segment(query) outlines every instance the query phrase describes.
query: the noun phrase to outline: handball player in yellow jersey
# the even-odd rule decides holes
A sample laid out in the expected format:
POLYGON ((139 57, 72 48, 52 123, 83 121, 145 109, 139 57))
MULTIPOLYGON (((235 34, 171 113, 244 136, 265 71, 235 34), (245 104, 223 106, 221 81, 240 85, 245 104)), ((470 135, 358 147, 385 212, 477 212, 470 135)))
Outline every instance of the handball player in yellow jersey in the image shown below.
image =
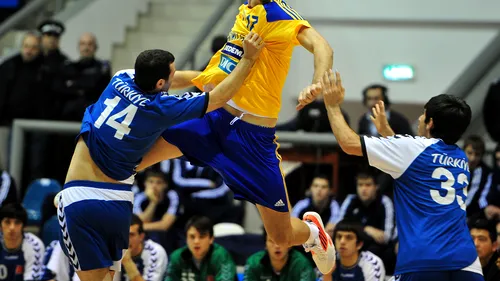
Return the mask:
POLYGON ((281 94, 287 76, 294 46, 301 45, 314 54, 314 75, 311 86, 300 94, 297 109, 301 108, 314 100, 321 87, 320 80, 325 72, 332 68, 333 60, 333 50, 322 36, 293 9, 281 0, 252 0, 240 6, 234 25, 225 46, 214 55, 205 70, 191 82, 206 92, 226 78, 237 65, 243 54, 242 41, 249 32, 255 32, 263 38, 265 45, 252 70, 239 91, 223 108, 209 113, 202 118, 189 121, 172 127, 165 131, 152 149, 144 158, 138 169, 139 170, 163 160, 184 156, 194 164, 211 166, 222 175, 226 184, 234 191, 235 198, 249 201, 257 206, 269 237, 277 244, 285 248, 296 245, 304 245, 306 251, 311 251, 318 268, 324 274, 332 272, 335 264, 335 250, 331 239, 326 232, 320 217, 317 213, 307 212, 301 220, 290 217, 290 207, 283 174, 280 166, 281 158, 279 154, 275 128, 281 105, 281 94))

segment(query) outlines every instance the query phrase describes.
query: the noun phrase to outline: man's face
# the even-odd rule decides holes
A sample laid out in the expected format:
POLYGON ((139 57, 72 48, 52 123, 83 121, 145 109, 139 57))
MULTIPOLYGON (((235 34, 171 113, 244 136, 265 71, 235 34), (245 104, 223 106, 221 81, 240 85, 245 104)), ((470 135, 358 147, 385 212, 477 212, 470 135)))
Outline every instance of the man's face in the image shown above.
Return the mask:
POLYGON ((494 252, 496 249, 496 243, 493 243, 490 238, 488 231, 483 229, 476 229, 474 228, 470 230, 470 233, 474 242, 479 258, 482 259, 490 257, 494 252))
POLYGON ((362 243, 357 244, 357 238, 355 233, 350 231, 337 231, 335 237, 335 247, 341 258, 349 258, 358 253, 359 249, 361 249, 362 245, 362 243))
POLYGON ((96 41, 94 36, 86 33, 81 36, 79 42, 79 47, 80 57, 83 58, 93 58, 95 57, 96 49, 96 41))
POLYGON ((496 226, 497 238, 497 247, 500 248, 500 222, 499 223, 498 222, 496 226))
POLYGON ((1 226, 4 239, 8 241, 14 241, 21 240, 23 233, 23 224, 21 220, 13 218, 4 218, 1 222, 1 226))
POLYGON ((42 48, 47 51, 53 51, 58 49, 59 47, 59 37, 53 34, 43 34, 42 37, 42 48))
POLYGON ((135 256, 139 254, 141 250, 141 246, 144 240, 145 234, 143 233, 139 233, 139 226, 140 225, 136 224, 130 226, 129 237, 129 249, 131 252, 131 256, 135 256))
POLYGON ((167 184, 165 180, 163 178, 154 176, 151 176, 147 178, 145 184, 145 189, 151 189, 154 193, 156 196, 160 196, 164 194, 166 187, 167 189, 167 184))
POLYGON ((373 201, 376 197, 377 191, 377 187, 373 178, 371 177, 367 177, 369 178, 358 178, 357 181, 357 194, 362 202, 366 202, 373 201))
POLYGON ((289 248, 285 248, 281 247, 272 241, 269 236, 267 236, 266 243, 266 248, 269 254, 271 261, 281 261, 286 260, 288 256, 289 248))
POLYGON ((329 184, 328 180, 321 178, 314 178, 310 188, 311 190, 312 197, 313 201, 317 203, 319 202, 323 202, 328 199, 328 198, 330 191, 329 184))
POLYGON ((37 37, 33 36, 26 36, 23 41, 22 46, 21 53, 23 60, 23 61, 28 62, 32 61, 39 55, 40 51, 40 41, 37 37))
POLYGON ((212 244, 213 244, 214 238, 209 235, 209 233, 200 234, 200 232, 194 227, 190 227, 187 232, 187 242, 188 248, 196 260, 202 260, 206 255, 212 244))
POLYGON ((472 147, 472 145, 468 145, 464 150, 468 159, 470 169, 475 169, 479 164, 481 160, 483 155, 481 154, 472 147))
POLYGON ((366 106, 370 111, 371 113, 371 110, 375 105, 379 101, 383 100, 383 97, 382 90, 378 88, 374 89, 371 89, 367 90, 366 95, 366 106))

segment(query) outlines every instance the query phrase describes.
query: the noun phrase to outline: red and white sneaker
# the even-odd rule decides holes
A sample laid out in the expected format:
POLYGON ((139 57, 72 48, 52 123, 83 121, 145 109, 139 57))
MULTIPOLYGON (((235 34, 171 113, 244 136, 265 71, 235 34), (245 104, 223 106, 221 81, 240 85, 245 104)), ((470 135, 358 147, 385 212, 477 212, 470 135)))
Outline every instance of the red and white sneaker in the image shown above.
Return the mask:
POLYGON ((317 267, 321 273, 325 275, 333 272, 335 268, 336 257, 336 253, 334 245, 330 237, 326 232, 321 218, 319 214, 315 212, 306 212, 303 216, 303 220, 307 223, 312 223, 316 225, 319 230, 319 234, 314 243, 312 244, 304 244, 305 251, 312 253, 313 260, 315 261, 317 267))

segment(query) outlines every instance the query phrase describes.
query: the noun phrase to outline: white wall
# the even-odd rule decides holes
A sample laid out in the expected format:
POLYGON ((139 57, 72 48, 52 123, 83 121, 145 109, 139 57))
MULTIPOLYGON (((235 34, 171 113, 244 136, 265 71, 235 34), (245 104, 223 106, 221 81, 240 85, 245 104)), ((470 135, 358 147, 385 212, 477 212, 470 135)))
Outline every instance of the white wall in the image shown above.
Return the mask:
MULTIPOLYGON (((476 1, 462 0, 443 0, 439 1, 423 0, 379 0, 375 1, 363 0, 313 0, 309 1, 299 0, 288 0, 289 4, 302 14, 330 43, 335 51, 334 67, 342 73, 346 91, 346 101, 360 101, 361 91, 368 83, 381 82, 389 86, 391 99, 395 102, 404 103, 423 103, 436 94, 442 93, 479 53, 497 33, 500 28, 500 0, 482 0, 479 6, 476 1), (411 82, 388 83, 382 79, 382 65, 393 63, 412 64, 415 68, 415 80, 411 82)), ((291 69, 284 91, 284 101, 281 117, 285 120, 290 118, 294 113, 294 104, 293 100, 299 91, 311 81, 313 70, 313 56, 300 47, 295 51, 291 69)))
POLYGON ((146 12, 150 1, 146 0, 96 0, 87 6, 79 13, 65 21, 66 30, 61 40, 61 48, 70 58, 76 59, 80 56, 77 49, 79 37, 84 32, 93 32, 97 37, 99 45, 97 56, 102 59, 110 60, 113 44, 122 42, 125 38, 126 28, 135 26, 136 24, 138 13, 146 12))

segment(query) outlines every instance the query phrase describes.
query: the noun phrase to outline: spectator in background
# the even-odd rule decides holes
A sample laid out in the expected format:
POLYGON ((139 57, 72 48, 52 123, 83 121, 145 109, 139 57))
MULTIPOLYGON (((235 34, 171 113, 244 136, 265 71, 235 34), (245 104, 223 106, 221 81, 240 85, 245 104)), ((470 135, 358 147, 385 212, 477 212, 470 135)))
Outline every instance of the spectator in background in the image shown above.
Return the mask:
POLYGON ((22 43, 21 52, 6 60, 0 66, 0 126, 11 126, 13 119, 18 118, 32 119, 41 117, 39 106, 44 97, 44 92, 40 90, 42 78, 40 68, 41 70, 43 60, 40 54, 40 37, 37 33, 29 32, 23 38, 22 43))
POLYGON ((360 170, 356 176, 357 188, 357 194, 348 195, 341 206, 340 213, 337 221, 330 221, 327 226, 327 230, 331 229, 337 222, 346 218, 357 220, 363 225, 363 229, 366 235, 364 242, 364 248, 382 258, 387 266, 386 270, 392 274, 395 259, 392 242, 395 229, 395 218, 393 202, 388 196, 379 194, 376 179, 371 169, 360 170))
POLYGON ((499 256, 496 250, 497 246, 495 226, 493 223, 488 221, 484 219, 476 219, 469 224, 470 233, 475 245, 482 268, 482 270, 485 281, 496 281, 500 280, 500 269, 496 265, 497 260, 499 256))
POLYGON ((60 22, 55 20, 44 20, 39 26, 39 31, 42 35, 42 51, 44 58, 44 62, 46 66, 52 70, 58 70, 63 63, 68 60, 67 56, 60 51, 60 36, 64 33, 65 29, 64 25, 60 22))
POLYGON ((7 204, 19 202, 17 196, 17 188, 14 180, 12 176, 6 171, 0 169, 0 207, 7 204))
POLYGON ((484 208, 487 207, 487 196, 491 187, 493 175, 491 169, 482 161, 485 150, 485 144, 482 138, 476 135, 471 135, 465 139, 463 149, 468 159, 471 177, 469 182, 466 203, 466 207, 467 217, 469 218, 473 217, 475 219, 480 217, 484 217, 484 208))
POLYGON ((245 266, 244 281, 258 281, 262 280, 273 281, 316 281, 316 275, 313 266, 301 252, 291 248, 282 248, 276 244, 269 238, 264 229, 264 238, 266 249, 258 252, 249 257, 245 266))
POLYGON ((23 281, 39 280, 41 276, 43 257, 45 248, 43 242, 33 234, 24 232, 27 220, 27 214, 25 209, 18 203, 4 205, 0 210, 1 234, 0 238, 1 242, 0 253, 0 264, 2 267, 2 280, 23 281))
POLYGON ((178 233, 173 227, 178 217, 182 212, 178 193, 171 189, 169 189, 163 173, 159 171, 151 170, 146 172, 145 181, 145 191, 136 195, 134 201, 134 212, 144 223, 144 230, 149 234, 151 238, 159 243, 170 253, 178 247, 178 233))
POLYGON ((408 120, 405 116, 400 113, 390 109, 390 102, 387 94, 388 90, 384 85, 374 84, 365 88, 362 93, 363 103, 367 109, 367 113, 360 117, 358 128, 358 133, 361 135, 380 136, 375 126, 372 122, 370 117, 372 114, 372 109, 378 101, 384 101, 386 108, 386 115, 390 126, 396 134, 406 135, 405 134, 413 135, 412 129, 408 120))
MULTIPOLYGON (((275 130, 282 131, 300 131, 322 133, 331 133, 331 129, 330 124, 328 118, 328 114, 321 95, 319 95, 316 100, 311 103, 307 105, 297 113, 296 117, 285 123, 277 126, 275 130)), ((344 111, 342 111, 345 119, 349 125, 349 118, 348 114, 344 111)))
POLYGON ((301 219, 305 213, 311 211, 316 212, 320 215, 323 222, 336 221, 338 220, 340 213, 340 208, 338 203, 332 196, 330 182, 329 178, 323 175, 319 175, 314 178, 309 189, 310 196, 297 202, 293 208, 291 214, 293 216, 301 219))
POLYGON ((150 240, 145 240, 145 235, 143 227, 143 223, 137 215, 133 214, 130 228, 129 243, 129 247, 122 259, 122 264, 124 271, 122 271, 122 281, 142 281, 146 280, 151 281, 163 281, 168 263, 167 255, 162 246, 150 240))
POLYGON ((96 59, 95 55, 98 48, 97 40, 94 34, 90 33, 83 33, 79 40, 79 47, 80 57, 78 61, 74 62, 66 61, 63 66, 59 84, 56 90, 58 98, 61 102, 61 111, 60 119, 68 121, 80 121, 86 108, 97 100, 111 79, 111 70, 109 62, 96 59))
POLYGON ((229 252, 219 245, 214 243, 214 232, 212 222, 206 217, 197 216, 190 219, 186 226, 186 234, 187 246, 179 249, 172 253, 168 267, 166 281, 189 280, 203 280, 232 281, 237 280, 235 264, 229 252))
POLYGON ((349 220, 341 220, 335 227, 333 239, 339 257, 336 262, 336 268, 332 275, 325 275, 322 280, 325 281, 364 280, 377 281, 381 281, 385 280, 385 269, 384 264, 380 258, 374 254, 368 251, 361 251, 363 244, 363 226, 357 222, 349 220))

